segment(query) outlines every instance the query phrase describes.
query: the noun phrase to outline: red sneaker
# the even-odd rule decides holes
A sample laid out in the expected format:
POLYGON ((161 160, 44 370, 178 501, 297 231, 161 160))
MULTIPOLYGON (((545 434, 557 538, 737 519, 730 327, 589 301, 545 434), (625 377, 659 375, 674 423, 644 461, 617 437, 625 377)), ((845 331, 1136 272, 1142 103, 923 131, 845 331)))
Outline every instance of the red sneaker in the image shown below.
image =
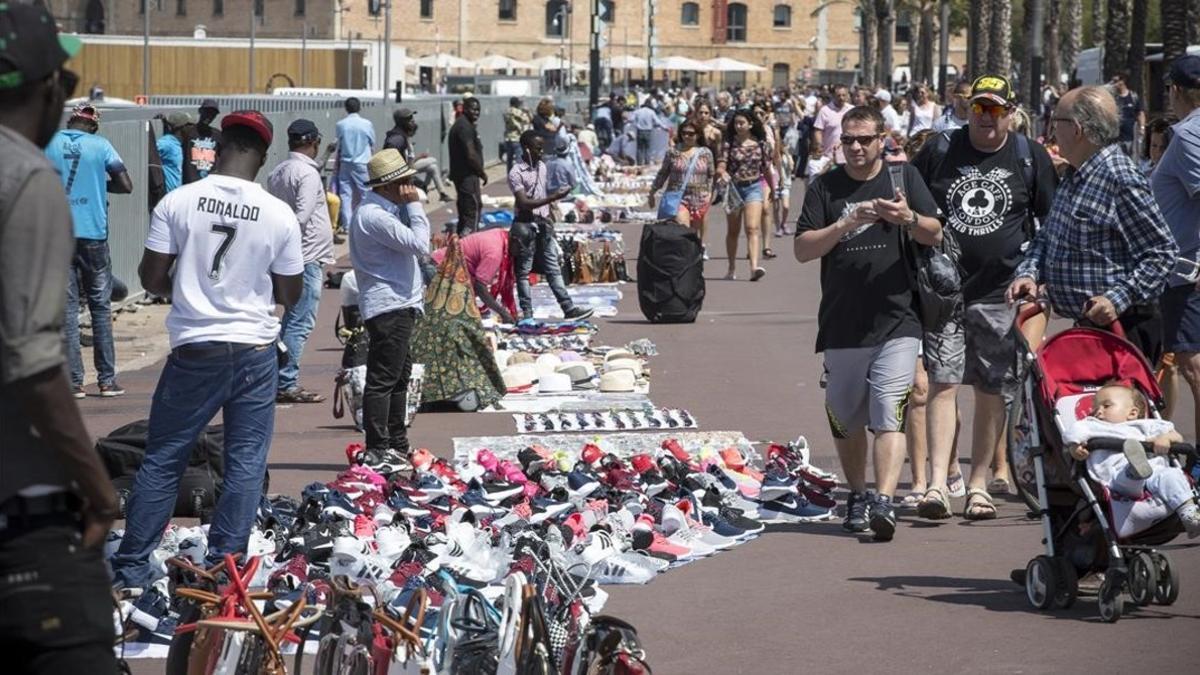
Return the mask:
POLYGON ((586 463, 596 469, 601 459, 607 454, 601 448, 591 443, 586 443, 580 454, 581 459, 586 463))

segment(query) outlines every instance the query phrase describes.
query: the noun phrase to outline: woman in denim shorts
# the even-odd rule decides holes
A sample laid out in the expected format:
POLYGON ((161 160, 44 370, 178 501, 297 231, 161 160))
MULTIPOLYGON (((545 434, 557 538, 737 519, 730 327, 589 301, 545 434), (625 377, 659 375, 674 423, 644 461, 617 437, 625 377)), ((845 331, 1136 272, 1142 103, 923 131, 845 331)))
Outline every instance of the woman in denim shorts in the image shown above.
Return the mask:
POLYGON ((750 281, 759 281, 767 272, 759 264, 761 245, 761 228, 765 189, 771 189, 772 173, 770 169, 771 156, 762 124, 750 109, 740 108, 732 113, 726 129, 725 140, 717 167, 718 179, 730 185, 729 199, 741 205, 728 210, 728 228, 726 238, 726 247, 729 265, 726 279, 735 279, 736 265, 739 234, 744 225, 747 237, 751 272, 750 281))

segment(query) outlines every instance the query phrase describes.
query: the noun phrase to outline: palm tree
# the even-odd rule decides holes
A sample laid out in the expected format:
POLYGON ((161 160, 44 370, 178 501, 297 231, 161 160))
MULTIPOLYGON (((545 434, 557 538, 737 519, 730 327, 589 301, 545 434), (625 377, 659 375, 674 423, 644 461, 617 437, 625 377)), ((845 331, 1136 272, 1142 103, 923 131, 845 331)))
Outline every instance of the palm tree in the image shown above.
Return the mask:
POLYGON ((991 0, 988 50, 987 55, 987 73, 1002 75, 1008 78, 1011 74, 1011 53, 1010 48, 1012 28, 1011 22, 1012 0, 991 0))
POLYGON ((1091 47, 1103 46, 1104 41, 1106 17, 1105 0, 1092 0, 1092 6, 1091 47))
POLYGON ((858 14, 861 18, 860 49, 860 61, 859 65, 862 81, 865 86, 873 87, 875 81, 876 61, 877 53, 875 48, 876 28, 877 21, 874 0, 826 0, 819 3, 815 9, 810 13, 810 17, 816 19, 831 6, 838 5, 852 5, 854 13, 858 14))
POLYGON ((1129 72, 1128 86, 1140 96, 1144 96, 1142 77, 1143 66, 1146 50, 1147 15, 1149 0, 1133 0, 1131 15, 1129 45, 1125 69, 1129 72))
MULTIPOLYGON (((1020 56, 1019 73, 1017 91, 1027 95, 1031 88, 1033 57, 1033 49, 1021 49, 1019 52, 1020 56)), ((1034 9, 1032 0, 1024 0, 1023 4, 1022 29, 1024 44, 1030 44, 1034 31, 1034 9)))
POLYGON ((1060 81, 1062 64, 1060 50, 1061 35, 1060 0, 1046 0, 1046 19, 1044 37, 1044 71, 1047 82, 1056 86, 1060 81))
POLYGON ((896 14, 895 8, 896 0, 875 0, 876 9, 878 18, 877 27, 880 58, 878 66, 879 71, 876 79, 878 84, 885 86, 890 83, 893 70, 896 14))
MULTIPOLYGON (((1106 81, 1113 77, 1114 73, 1125 69, 1127 62, 1129 39, 1129 0, 1107 0, 1107 13, 1103 44, 1104 48, 1103 75, 1106 81)), ((1170 4, 1172 0, 1167 0, 1166 4, 1170 4)))
POLYGON ((991 12, 991 0, 969 0, 968 59, 968 75, 973 78, 980 76, 986 68, 989 45, 989 39, 991 12))
POLYGON ((1189 45, 1200 44, 1200 0, 1190 0, 1189 7, 1187 24, 1189 28, 1188 41, 1189 45))
POLYGON ((1189 34, 1188 19, 1188 5, 1182 0, 1162 0, 1161 7, 1162 33, 1164 66, 1169 65, 1174 59, 1186 54, 1189 34))
POLYGON ((1082 0, 1064 0, 1065 4, 1061 16, 1061 23, 1059 31, 1060 39, 1060 52, 1062 70, 1070 76, 1074 72, 1077 57, 1082 45, 1083 27, 1083 5, 1082 0))

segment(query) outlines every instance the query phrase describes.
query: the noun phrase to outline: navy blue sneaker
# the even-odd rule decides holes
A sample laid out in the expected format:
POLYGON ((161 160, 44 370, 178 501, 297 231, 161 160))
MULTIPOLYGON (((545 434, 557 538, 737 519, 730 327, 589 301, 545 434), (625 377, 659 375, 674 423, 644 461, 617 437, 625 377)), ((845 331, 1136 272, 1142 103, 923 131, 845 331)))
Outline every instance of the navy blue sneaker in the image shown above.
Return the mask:
POLYGON ((874 541, 889 541, 893 539, 896 527, 896 517, 889 495, 878 494, 875 498, 875 502, 871 504, 869 526, 873 533, 874 541))
POLYGON ((463 495, 461 501, 472 512, 481 515, 499 515, 505 513, 507 509, 494 505, 488 501, 480 488, 470 488, 463 495))
POLYGON ((542 497, 536 497, 532 499, 532 505, 545 511, 548 517, 553 518, 572 510, 574 507, 568 502, 542 497))
POLYGON ((761 488, 758 498, 763 501, 770 501, 795 495, 797 494, 797 480, 775 466, 767 467, 762 481, 761 488))
POLYGON ((468 489, 473 488, 479 489, 486 499, 494 504, 519 494, 523 491, 523 487, 519 484, 510 483, 506 481, 497 479, 482 481, 473 478, 468 485, 468 489))
POLYGON ((415 484, 415 488, 433 497, 438 497, 455 494, 453 488, 448 485, 435 475, 430 473, 422 473, 420 477, 415 484))
POLYGON ((419 505, 414 502, 401 490, 395 490, 389 498, 386 505, 395 512, 410 518, 414 518, 429 515, 429 510, 423 506, 419 505))
POLYGON ((831 509, 816 506, 797 496, 793 495, 788 497, 762 503, 759 508, 758 519, 765 523, 785 523, 814 522, 828 520, 835 517, 831 509))
POLYGON ((577 469, 568 474, 568 491, 571 496, 577 498, 588 497, 600 487, 600 483, 594 475, 581 471, 577 469))
POLYGON ((846 506, 846 514, 842 526, 844 530, 857 533, 867 531, 870 527, 870 512, 875 501, 874 494, 870 491, 860 493, 852 491, 849 495, 846 506))
POLYGON ((712 528, 714 532, 721 536, 735 539, 739 539, 749 535, 746 531, 736 527, 726 520, 720 517, 719 514, 710 512, 701 512, 702 522, 706 525, 712 528))
POLYGON ((334 517, 348 520, 352 520, 361 513, 360 509, 345 495, 334 490, 330 490, 326 498, 324 507, 321 514, 326 517, 334 517))

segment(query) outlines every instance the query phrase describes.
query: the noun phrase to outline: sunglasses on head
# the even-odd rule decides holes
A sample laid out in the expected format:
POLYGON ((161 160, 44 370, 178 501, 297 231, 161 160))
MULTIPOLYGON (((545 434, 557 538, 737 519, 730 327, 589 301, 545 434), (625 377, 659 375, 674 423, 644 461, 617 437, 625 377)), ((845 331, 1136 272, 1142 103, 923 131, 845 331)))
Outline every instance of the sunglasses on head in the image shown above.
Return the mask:
POLYGON ((874 135, 842 135, 840 139, 842 146, 850 147, 857 143, 864 147, 868 145, 881 137, 882 136, 876 134, 874 135))
POLYGON ((995 118, 1001 118, 1007 116, 1010 112, 1008 107, 1003 105, 980 103, 973 103, 971 107, 972 112, 978 115, 989 115, 995 118))

